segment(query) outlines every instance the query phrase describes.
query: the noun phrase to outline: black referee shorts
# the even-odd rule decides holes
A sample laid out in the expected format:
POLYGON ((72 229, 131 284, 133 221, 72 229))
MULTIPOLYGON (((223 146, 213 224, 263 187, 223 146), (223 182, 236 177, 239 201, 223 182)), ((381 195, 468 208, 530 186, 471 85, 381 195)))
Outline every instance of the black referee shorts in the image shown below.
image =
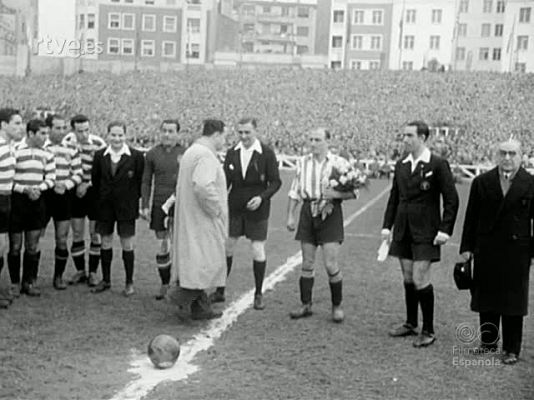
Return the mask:
POLYGON ((231 214, 229 218, 229 236, 233 238, 238 238, 243 236, 252 241, 266 241, 268 230, 268 219, 260 220, 252 220, 245 212, 240 214, 231 214))
POLYGON ((417 261, 425 261, 436 262, 440 261, 440 246, 428 242, 424 243, 414 241, 408 227, 402 240, 403 241, 392 241, 390 245, 389 255, 394 257, 417 261))

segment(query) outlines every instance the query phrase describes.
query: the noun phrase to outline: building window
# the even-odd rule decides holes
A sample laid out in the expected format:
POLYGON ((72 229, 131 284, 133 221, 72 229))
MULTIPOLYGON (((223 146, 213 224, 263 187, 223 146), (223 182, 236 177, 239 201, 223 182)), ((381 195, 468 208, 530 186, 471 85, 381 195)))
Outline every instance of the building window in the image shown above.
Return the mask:
POLYGON ((353 24, 355 25, 359 25, 364 24, 364 10, 354 10, 353 15, 353 24))
POLYGON ((351 60, 350 65, 351 69, 356 70, 361 70, 362 68, 362 62, 358 60, 351 60))
POLYGON ((78 29, 80 30, 85 29, 85 14, 79 14, 78 17, 78 29))
POLYGON ((465 61, 466 51, 465 47, 457 47, 456 50, 455 59, 458 61, 465 61))
POLYGON ((380 61, 369 61, 369 69, 372 70, 379 70, 380 68, 380 61))
POLYGON ((247 23, 243 25, 243 32, 246 33, 251 33, 255 32, 255 24, 253 23, 247 23))
POLYGON ((531 8, 529 7, 523 7, 525 8, 520 8, 519 18, 519 22, 522 23, 530 23, 531 12, 531 8))
POLYGON ((402 69, 406 71, 409 71, 413 70, 413 62, 411 61, 403 61, 402 64, 402 69))
POLYGON ((255 7, 252 5, 243 5, 242 8, 242 14, 245 15, 251 16, 255 15, 255 7))
POLYGON ((142 19, 142 30, 145 31, 152 32, 156 31, 156 16, 151 14, 143 14, 142 19))
POLYGON ((479 53, 479 60, 482 61, 487 61, 489 58, 489 48, 480 48, 479 53))
POLYGON ((285 16, 285 17, 289 16, 289 8, 287 7, 281 7, 281 16, 285 16))
POLYGON ((465 37, 467 34, 467 24, 465 23, 461 23, 459 24, 458 25, 458 37, 465 37))
POLYGON ((265 14, 270 14, 271 12, 271 7, 269 6, 263 6, 262 9, 262 13, 265 14))
POLYGON ((517 50, 521 51, 522 50, 528 50, 528 36, 524 35, 519 35, 521 36, 517 36, 517 50))
POLYGON ((173 16, 164 16, 163 19, 163 32, 173 33, 177 32, 177 17, 173 16))
POLYGON ((431 35, 433 36, 430 36, 430 49, 435 50, 439 50, 440 48, 440 36, 435 35, 431 35))
POLYGON ((87 52, 87 54, 96 54, 97 49, 96 48, 95 39, 91 38, 90 38, 86 40, 86 43, 85 48, 87 52))
POLYGON ((432 16, 431 20, 433 24, 441 24, 442 20, 442 10, 440 9, 433 9, 432 12, 432 16))
POLYGON ((141 43, 141 55, 144 57, 154 57, 155 55, 155 41, 153 40, 142 40, 141 43))
POLYGON ((123 39, 121 40, 122 48, 122 55, 133 55, 135 54, 134 47, 134 39, 123 39))
POLYGON ((127 3, 128 3, 132 4, 133 2, 133 0, 124 0, 126 4, 127 3))
POLYGON ((200 33, 200 19, 198 18, 188 18, 187 21, 187 28, 188 32, 193 33, 200 33))
POLYGON ((331 61, 331 69, 341 69, 342 66, 341 61, 331 61))
POLYGON ((162 57, 171 58, 175 58, 176 56, 176 42, 172 41, 163 41, 162 44, 162 57))
POLYGON ((414 24, 416 21, 416 11, 415 9, 411 9, 406 11, 406 23, 409 24, 414 24))
POLYGON ((524 63, 516 62, 515 67, 515 72, 519 72, 524 73, 526 72, 526 63, 524 63))
POLYGON ((297 16, 300 18, 309 18, 309 8, 307 7, 298 7, 297 12, 297 16))
POLYGON ((117 3, 121 0, 111 0, 111 2, 116 2, 117 3))
POLYGON ((108 29, 114 29, 112 30, 120 29, 121 16, 120 13, 109 13, 108 16, 108 29))
POLYGON ((135 14, 126 13, 122 13, 122 29, 125 30, 134 30, 135 24, 135 14))
POLYGON ((498 37, 502 37, 503 35, 503 24, 496 24, 495 27, 495 36, 498 37))
POLYGON ((373 50, 381 50, 382 48, 382 36, 377 36, 373 35, 372 37, 371 35, 371 44, 370 48, 373 50))
POLYGON ((483 23, 481 29, 481 36, 484 37, 489 37, 491 33, 491 24, 485 23, 483 23))
POLYGON ((501 48, 494 48, 493 51, 493 60, 496 61, 500 61, 501 59, 501 48))
POLYGON ((491 0, 484 0, 483 3, 483 13, 491 13, 492 11, 492 6, 493 1, 491 0))
POLYGON ((169 7, 170 6, 176 5, 176 0, 167 0, 166 3, 169 7))
POLYGON ((342 36, 332 36, 332 48, 341 48, 342 46, 343 40, 342 36))
POLYGON ((414 45, 415 37, 412 35, 406 35, 408 36, 404 36, 403 47, 405 49, 412 50, 414 49, 414 45))
POLYGON ((334 10, 333 15, 333 23, 343 23, 344 21, 344 11, 342 10, 334 10))
POLYGON ((87 28, 90 29, 94 29, 95 27, 95 14, 93 13, 89 13, 87 16, 87 28))
POLYGON ((155 4, 155 0, 145 0, 145 4, 148 5, 153 5, 155 4))
POLYGON ((467 13, 469 8, 469 0, 461 0, 459 6, 459 12, 463 13, 467 13))
POLYGON ((309 33, 309 27, 299 26, 298 26, 296 31, 296 35, 300 37, 308 37, 309 33))
POLYGON ((199 59, 200 57, 200 45, 196 43, 192 43, 190 44, 186 44, 186 57, 192 59, 199 59))
POLYGON ((120 40, 115 38, 108 38, 108 54, 116 54, 116 55, 120 54, 120 40))
POLYGON ((309 50, 308 46, 304 45, 297 45, 297 54, 299 55, 306 54, 310 51, 309 50))
POLYGON ((351 46, 352 49, 355 50, 361 50, 363 46, 363 36, 361 35, 352 35, 351 46))
POLYGON ((383 11, 381 10, 374 10, 372 13, 372 24, 375 25, 383 25, 383 11))
POLYGON ((504 13, 505 9, 505 1, 503 0, 499 0, 498 2, 497 0, 497 4, 496 11, 498 13, 504 13))

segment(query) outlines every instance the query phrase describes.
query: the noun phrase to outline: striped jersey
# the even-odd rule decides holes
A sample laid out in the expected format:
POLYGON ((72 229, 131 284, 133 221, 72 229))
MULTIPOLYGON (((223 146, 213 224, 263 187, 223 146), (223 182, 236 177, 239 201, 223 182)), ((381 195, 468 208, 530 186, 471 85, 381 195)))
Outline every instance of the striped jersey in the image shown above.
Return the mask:
POLYGON ((0 195, 10 195, 12 191, 13 187, 13 181, 15 173, 15 160, 14 149, 11 143, 0 137, 0 195))
POLYGON ((25 187, 38 186, 41 191, 49 190, 54 186, 56 177, 54 155, 42 148, 29 147, 25 142, 16 144, 14 152, 15 156, 15 167, 14 184, 13 191, 23 193, 25 187))
POLYGON ((104 140, 98 136, 91 134, 89 134, 87 142, 82 143, 78 141, 76 134, 73 131, 65 136, 62 142, 63 145, 70 145, 77 149, 80 155, 83 170, 82 181, 85 183, 91 183, 91 173, 94 155, 96 151, 106 147, 106 144, 104 140))
POLYGON ((74 187, 82 182, 82 177, 83 173, 81 159, 80 155, 77 149, 71 145, 55 144, 48 142, 44 148, 55 156, 56 174, 56 182, 62 182, 67 190, 73 189, 74 187))
POLYGON ((345 159, 329 152, 324 160, 320 162, 315 159, 311 153, 298 159, 296 175, 292 183, 289 193, 289 197, 295 200, 309 200, 313 201, 321 199, 324 189, 328 186, 330 176, 334 167, 341 169, 350 169, 350 163, 345 159))

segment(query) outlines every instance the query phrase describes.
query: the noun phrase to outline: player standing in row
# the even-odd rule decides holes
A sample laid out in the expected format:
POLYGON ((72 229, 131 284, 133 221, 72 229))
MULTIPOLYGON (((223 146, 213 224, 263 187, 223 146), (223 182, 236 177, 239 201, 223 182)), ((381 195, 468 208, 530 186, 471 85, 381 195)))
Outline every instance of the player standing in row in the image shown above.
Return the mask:
POLYGON ((54 155, 56 167, 56 180, 54 188, 45 193, 46 217, 43 229, 43 234, 50 219, 53 217, 55 233, 55 260, 53 280, 53 287, 58 290, 64 290, 67 286, 63 279, 63 275, 69 255, 67 242, 72 212, 71 208, 72 198, 72 191, 78 185, 82 183, 82 177, 83 173, 80 155, 78 151, 74 146, 62 143, 67 133, 68 127, 64 118, 60 115, 51 114, 46 119, 46 123, 49 128, 48 142, 44 148, 54 155))
MULTIPOLYGON (((18 110, 10 109, 1 109, 0 112, 0 273, 4 265, 4 256, 8 247, 8 232, 11 207, 11 200, 15 171, 15 159, 13 143, 20 140, 23 135, 23 130, 22 119, 18 110)), ((13 299, 11 293, 5 288, 0 288, 0 308, 8 308, 13 299)))
POLYGON ((73 131, 65 136, 63 143, 72 145, 79 151, 81 159, 83 172, 82 181, 72 193, 72 216, 71 223, 73 234, 71 253, 72 258, 77 272, 73 276, 69 283, 75 284, 88 282, 89 286, 96 286, 98 280, 96 275, 100 259, 101 239, 96 230, 96 207, 95 194, 91 182, 91 171, 95 152, 106 147, 105 140, 91 133, 89 119, 83 115, 77 115, 71 119, 71 127, 73 131), (85 268, 85 217, 89 219, 90 244, 89 257, 89 279, 87 276, 85 268))
POLYGON ((38 274, 39 262, 39 241, 45 218, 45 204, 43 194, 54 187, 55 181, 55 163, 53 154, 43 149, 44 144, 47 137, 48 129, 43 121, 36 119, 28 122, 26 129, 26 140, 18 143, 15 149, 15 172, 12 199, 12 206, 9 226, 10 242, 8 258, 8 262, 12 286, 12 291, 15 296, 22 293, 32 296, 39 296, 40 292, 35 283, 38 274), (24 247, 22 283, 21 287, 20 267, 23 232, 24 234, 24 247))
MULTIPOLYGON (((281 183, 276 156, 273 150, 257 138, 257 121, 253 118, 243 118, 238 123, 239 143, 228 150, 225 157, 224 168, 229 194, 228 202, 229 206, 229 236, 226 247, 227 276, 231 269, 235 247, 240 236, 244 236, 250 240, 253 257, 253 270, 255 285, 254 309, 261 310, 265 307, 263 302, 262 289, 266 268, 265 242, 267 238, 268 222, 270 211, 270 199, 279 190, 281 183)), ((212 302, 225 301, 225 287, 219 287, 211 296, 212 302)))
POLYGON ((161 282, 161 288, 155 299, 160 300, 164 298, 169 287, 171 276, 170 233, 164 222, 167 216, 162 207, 168 198, 174 194, 178 175, 179 161, 186 149, 179 144, 179 137, 180 125, 177 119, 168 119, 163 121, 160 127, 159 143, 153 147, 146 153, 144 170, 141 189, 142 197, 141 217, 149 221, 150 229, 154 231, 157 239, 160 243, 160 249, 156 256, 156 262, 161 282))

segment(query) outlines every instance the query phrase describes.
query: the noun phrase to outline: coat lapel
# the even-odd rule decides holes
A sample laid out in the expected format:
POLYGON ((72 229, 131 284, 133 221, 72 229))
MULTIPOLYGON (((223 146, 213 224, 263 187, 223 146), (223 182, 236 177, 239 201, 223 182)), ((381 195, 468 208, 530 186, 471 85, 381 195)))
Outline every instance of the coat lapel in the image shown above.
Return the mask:
POLYGON ((234 158, 233 163, 235 166, 237 175, 242 179, 243 175, 242 173, 241 156, 241 149, 236 149, 234 152, 234 158))
POLYGON ((112 176, 111 171, 111 158, 110 154, 106 154, 103 158, 104 166, 104 170, 106 174, 111 177, 112 176))
POLYGON ((247 167, 247 170, 245 175, 245 179, 246 179, 251 171, 256 170, 257 173, 258 171, 258 159, 260 155, 257 151, 253 151, 252 156, 247 167))

